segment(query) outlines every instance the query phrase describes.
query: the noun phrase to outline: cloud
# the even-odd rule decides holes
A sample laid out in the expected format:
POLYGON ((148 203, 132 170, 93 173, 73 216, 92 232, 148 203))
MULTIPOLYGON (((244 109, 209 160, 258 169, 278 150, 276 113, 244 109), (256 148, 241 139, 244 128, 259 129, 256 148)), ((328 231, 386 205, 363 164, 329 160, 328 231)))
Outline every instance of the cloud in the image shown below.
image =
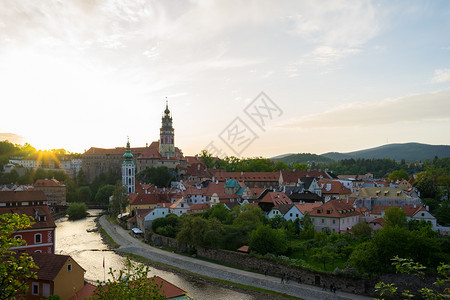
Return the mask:
POLYGON ((415 123, 430 120, 450 120, 450 116, 448 112, 450 111, 450 90, 445 90, 431 93, 415 95, 394 99, 387 99, 373 103, 350 103, 322 113, 302 117, 300 121, 297 120, 288 122, 280 126, 287 128, 299 128, 303 129, 318 128, 344 128, 367 127, 382 125, 411 122, 415 123))
POLYGON ((440 83, 450 81, 450 69, 437 69, 439 70, 435 70, 435 72, 434 76, 431 80, 431 83, 440 83))
POLYGON ((324 1, 316 2, 311 1, 307 2, 302 2, 296 10, 296 13, 287 17, 286 21, 290 26, 290 32, 300 37, 313 46, 312 50, 303 56, 299 64, 312 63, 319 65, 326 65, 334 62, 346 56, 360 52, 364 44, 376 36, 380 31, 383 20, 383 16, 380 11, 374 4, 368 1, 351 2, 345 1, 324 1))
POLYGON ((323 66, 330 64, 346 56, 352 54, 356 54, 362 50, 355 48, 335 48, 327 46, 319 46, 309 53, 303 56, 304 57, 300 60, 300 64, 314 64, 318 65, 323 66))

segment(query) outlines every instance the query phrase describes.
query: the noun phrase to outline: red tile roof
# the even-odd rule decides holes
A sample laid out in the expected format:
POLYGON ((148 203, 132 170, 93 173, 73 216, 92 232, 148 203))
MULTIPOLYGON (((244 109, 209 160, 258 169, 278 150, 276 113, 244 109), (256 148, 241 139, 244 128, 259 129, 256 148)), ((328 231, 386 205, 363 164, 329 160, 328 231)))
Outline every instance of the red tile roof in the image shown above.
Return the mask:
POLYGON ((39 268, 36 272, 39 280, 44 280, 53 281, 56 277, 62 268, 63 268, 67 261, 77 264, 79 266, 71 257, 67 255, 63 255, 48 253, 38 253, 34 252, 29 254, 33 259, 35 263, 39 268))
POLYGON ((215 180, 224 181, 224 180, 235 179, 238 181, 251 182, 278 182, 280 176, 279 172, 228 172, 221 170, 216 169, 215 171, 214 169, 210 171, 215 180))
POLYGON ((69 298, 69 300, 73 300, 86 299, 90 298, 94 296, 94 292, 97 288, 97 286, 90 283, 86 283, 83 288, 76 292, 73 296, 69 298))
POLYGON ((292 202, 291 200, 285 193, 281 192, 268 192, 260 201, 260 203, 273 203, 274 205, 283 204, 292 204, 292 202))
POLYGON ((330 200, 324 204, 319 207, 313 209, 310 213, 311 216, 340 218, 359 215, 359 212, 355 210, 355 208, 340 200, 330 200))
POLYGON ((12 213, 16 213, 21 215, 24 214, 32 218, 33 222, 36 222, 32 225, 31 229, 53 228, 57 227, 50 212, 48 206, 22 206, 18 207, 0 207, 0 214, 12 213), (35 219, 37 214, 40 218, 41 217, 45 216, 45 220, 39 221, 39 219, 35 219))
POLYGON ((313 209, 322 205, 322 203, 316 202, 312 203, 296 204, 295 205, 299 211, 303 214, 304 214, 313 210, 313 209))
POLYGON ((202 212, 207 210, 211 207, 207 204, 205 203, 202 203, 198 204, 191 204, 189 207, 189 211, 192 212, 202 212))
POLYGON ((61 187, 65 186, 64 184, 55 179, 39 179, 34 183, 34 187, 61 187))
POLYGON ((291 203, 289 204, 278 204, 273 207, 272 210, 276 209, 280 211, 282 215, 284 215, 295 205, 291 203))
POLYGON ((340 194, 338 195, 346 194, 350 195, 351 194, 351 190, 345 187, 342 183, 338 181, 326 180, 320 180, 319 182, 319 186, 320 186, 322 190, 322 194, 340 194))
POLYGON ((169 197, 166 193, 152 193, 148 194, 137 194, 133 201, 129 203, 132 205, 155 205, 159 203, 168 203, 170 202, 169 197))
POLYGON ((412 217, 416 214, 421 211, 427 211, 426 208, 420 205, 403 205, 401 208, 406 214, 408 217, 412 217))
POLYGON ((312 170, 308 171, 304 170, 297 170, 293 171, 279 171, 281 172, 282 180, 282 184, 294 184, 298 183, 299 179, 305 177, 324 178, 331 179, 331 175, 330 177, 326 172, 317 170, 312 170))
POLYGON ((43 191, 0 191, 0 203, 15 202, 30 202, 43 201, 47 201, 47 197, 43 191))

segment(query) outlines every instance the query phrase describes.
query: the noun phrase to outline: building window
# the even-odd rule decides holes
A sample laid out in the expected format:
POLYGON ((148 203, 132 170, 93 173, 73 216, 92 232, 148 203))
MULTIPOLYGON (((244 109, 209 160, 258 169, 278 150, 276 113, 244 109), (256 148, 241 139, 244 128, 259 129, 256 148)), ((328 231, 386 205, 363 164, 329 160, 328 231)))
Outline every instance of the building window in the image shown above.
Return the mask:
POLYGON ((39 295, 39 283, 37 282, 33 282, 32 285, 32 294, 35 295, 39 295))
MULTIPOLYGON (((334 220, 332 220, 333 224, 335 224, 336 220, 332 219, 334 220)), ((333 230, 334 232, 334 229, 333 230)))
POLYGON ((321 222, 324 223, 324 219, 321 219, 321 222))
POLYGON ((40 243, 42 243, 42 236, 39 232, 38 234, 35 234, 34 238, 35 244, 40 243))
POLYGON ((68 272, 72 271, 72 265, 70 264, 67 265, 67 270, 68 272))
POLYGON ((290 217, 292 217, 292 213, 290 213, 290 217))
POLYGON ((14 239, 22 239, 22 236, 20 235, 16 235, 15 234, 14 239))
POLYGON ((425 214, 423 213, 421 213, 421 216, 425 216, 425 214))
POLYGON ((40 250, 36 250, 35 253, 42 253, 42 251, 40 250))

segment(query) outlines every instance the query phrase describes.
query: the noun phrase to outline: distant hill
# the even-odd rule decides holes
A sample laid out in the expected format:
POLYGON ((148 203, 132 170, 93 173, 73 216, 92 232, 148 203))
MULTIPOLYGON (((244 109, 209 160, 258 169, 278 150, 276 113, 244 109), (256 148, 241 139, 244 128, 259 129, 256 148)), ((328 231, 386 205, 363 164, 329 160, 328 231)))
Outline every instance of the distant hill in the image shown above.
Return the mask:
POLYGON ((373 148, 345 153, 331 152, 320 155, 335 160, 340 160, 354 158, 354 159, 361 158, 370 159, 374 158, 376 159, 389 158, 398 161, 404 159, 408 162, 413 161, 423 161, 427 159, 432 159, 436 156, 440 158, 446 157, 450 157, 450 146, 446 145, 432 145, 416 143, 406 143, 402 144, 389 144, 373 148))
POLYGON ((332 161, 332 159, 330 158, 315 154, 305 153, 299 153, 297 154, 287 154, 281 155, 271 158, 273 160, 277 161, 281 161, 287 164, 304 163, 310 163, 314 162, 317 163, 321 162, 326 163, 332 161))

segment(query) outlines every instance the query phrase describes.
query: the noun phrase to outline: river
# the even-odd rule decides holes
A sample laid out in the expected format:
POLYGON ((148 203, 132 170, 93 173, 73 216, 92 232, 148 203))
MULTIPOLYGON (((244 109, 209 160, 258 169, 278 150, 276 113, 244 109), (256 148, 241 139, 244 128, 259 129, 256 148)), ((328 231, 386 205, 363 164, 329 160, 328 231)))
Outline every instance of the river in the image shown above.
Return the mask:
MULTIPOLYGON (((101 236, 98 232, 87 232, 88 229, 96 229, 95 218, 102 210, 89 210, 90 216, 83 220, 69 221, 66 216, 56 221, 56 254, 61 254, 70 255, 80 266, 86 270, 85 279, 94 283, 98 280, 104 280, 112 277, 104 271, 103 262, 105 260, 105 270, 113 269, 118 270, 122 269, 125 265, 125 258, 108 249, 108 246, 103 243, 101 236)), ((205 299, 210 299, 227 300, 231 299, 254 300, 256 297, 212 284, 199 279, 187 279, 174 273, 158 269, 150 265, 151 271, 151 275, 157 275, 183 289, 188 291, 189 296, 199 300, 205 299)))

